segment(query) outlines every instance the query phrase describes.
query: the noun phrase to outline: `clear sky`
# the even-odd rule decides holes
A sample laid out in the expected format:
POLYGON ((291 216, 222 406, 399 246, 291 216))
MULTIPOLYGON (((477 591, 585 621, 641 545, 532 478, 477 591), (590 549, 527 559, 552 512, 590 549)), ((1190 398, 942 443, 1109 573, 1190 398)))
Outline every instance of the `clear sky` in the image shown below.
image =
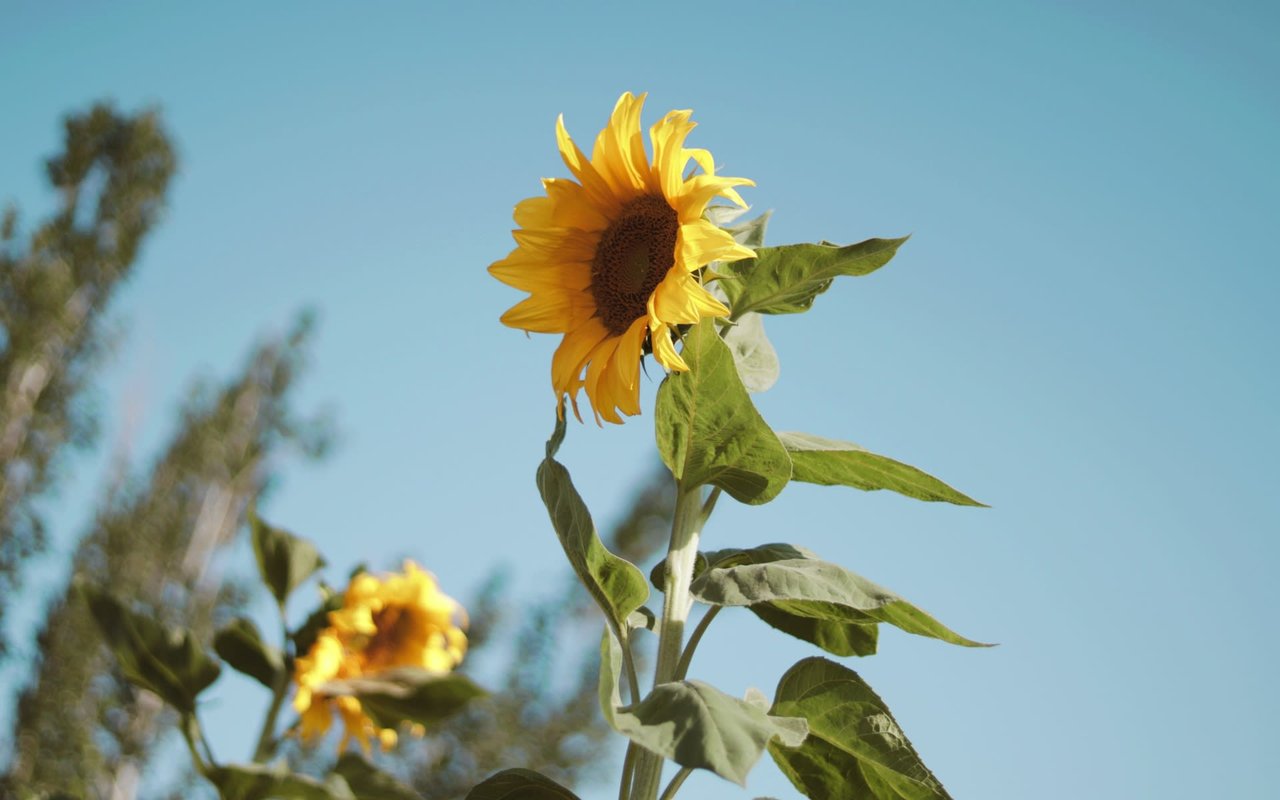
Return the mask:
MULTIPOLYGON (((489 278, 484 268, 510 249, 511 205, 538 191, 538 177, 565 175, 553 142, 558 112, 579 140, 591 141, 621 91, 650 91, 646 125, 671 107, 695 109, 693 145, 710 148, 727 173, 758 181, 745 195, 756 210, 774 209, 771 243, 914 234, 895 261, 874 276, 840 282, 805 315, 767 320, 783 376, 757 403, 774 426, 848 439, 924 468, 994 507, 970 510, 831 488, 796 486, 760 510, 723 502, 704 540, 709 548, 791 540, 899 591, 964 634, 1003 646, 975 652, 887 630, 876 658, 847 661, 878 689, 934 770, 958 799, 1266 797, 1280 705, 1276 684, 1280 492, 1276 221, 1280 216, 1280 17, 1268 2, 662 4, 220 4, 197 13, 187 4, 4 3, 0 10, 0 199, 20 202, 30 220, 51 206, 38 165, 57 145, 61 115, 108 96, 128 110, 159 103, 182 156, 168 214, 116 310, 128 333, 102 384, 106 447, 124 435, 122 408, 139 408, 130 441, 140 460, 163 440, 189 377, 231 372, 259 331, 282 327, 294 308, 317 306, 323 323, 299 406, 335 409, 341 446, 323 465, 290 467, 269 515, 318 541, 337 567, 415 555, 461 597, 500 559, 530 594, 564 570, 532 478, 551 419, 548 371, 556 337, 524 337, 496 320, 521 295, 489 278)), ((651 415, 618 428, 574 427, 562 455, 598 519, 607 523, 653 458, 651 415)), ((704 642, 693 672, 730 692, 765 688, 809 649, 739 613, 723 614, 704 642)), ((55 519, 55 553, 66 553, 86 524, 102 459, 78 460, 55 519)), ((709 775, 686 783, 687 797, 797 796, 766 757, 743 792, 709 775)), ((217 743, 228 758, 243 756, 235 707, 260 698, 231 681, 209 703, 217 743)), ((58 576, 50 556, 25 600, 32 605, 58 576)), ((651 366, 642 401, 648 413, 660 371, 651 366)))

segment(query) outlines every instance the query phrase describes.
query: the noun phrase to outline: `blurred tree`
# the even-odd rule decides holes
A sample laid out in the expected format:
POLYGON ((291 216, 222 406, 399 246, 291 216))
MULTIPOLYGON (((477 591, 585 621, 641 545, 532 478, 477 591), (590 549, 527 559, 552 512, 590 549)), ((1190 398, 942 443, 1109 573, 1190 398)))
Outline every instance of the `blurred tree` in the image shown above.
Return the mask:
MULTIPOLYGON (((47 179, 61 197, 56 213, 32 232, 26 247, 18 247, 17 211, 9 207, 0 224, 0 597, 13 597, 18 587, 22 561, 42 546, 44 525, 32 502, 52 486, 57 456, 69 447, 87 445, 94 432, 93 418, 83 401, 84 391, 108 342, 102 317, 114 292, 129 275, 145 237, 159 216, 175 163, 174 153, 154 111, 122 116, 107 105, 96 105, 88 112, 66 118, 64 151, 46 162, 47 179)), ((3 617, 7 602, 0 605, 0 657, 6 652, 3 617)))
POLYGON ((310 320, 304 316, 287 337, 260 345, 252 354, 243 372, 216 391, 206 386, 193 392, 182 411, 179 429, 146 481, 123 480, 110 491, 90 530, 76 550, 72 575, 65 590, 49 609, 39 640, 39 656, 32 683, 19 699, 14 731, 15 751, 9 777, 12 790, 27 793, 62 791, 82 797, 133 798, 165 731, 172 732, 167 715, 156 697, 136 690, 114 673, 114 665, 74 584, 82 580, 106 586, 167 623, 185 625, 207 639, 238 605, 238 590, 213 568, 215 553, 231 544, 243 524, 247 503, 261 493, 273 476, 273 458, 290 445, 317 456, 325 441, 324 426, 314 421, 299 422, 288 409, 289 393, 297 375, 310 320))

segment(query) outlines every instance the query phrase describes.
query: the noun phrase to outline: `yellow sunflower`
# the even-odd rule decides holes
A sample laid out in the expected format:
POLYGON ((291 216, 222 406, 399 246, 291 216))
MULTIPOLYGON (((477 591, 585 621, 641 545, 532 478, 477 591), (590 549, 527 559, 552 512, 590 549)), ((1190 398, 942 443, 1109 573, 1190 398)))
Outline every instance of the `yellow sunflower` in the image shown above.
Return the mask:
POLYGON ((329 614, 330 626, 322 631, 309 652, 297 659, 294 678, 297 688, 293 706, 300 713, 302 738, 314 740, 324 735, 330 728, 332 712, 335 708, 344 722, 343 750, 355 738, 367 752, 372 738, 376 737, 384 749, 394 746, 397 740, 396 730, 380 727, 363 711, 358 698, 348 696, 328 697, 320 688, 330 681, 369 676, 398 667, 417 667, 435 672, 449 672, 461 661, 466 649, 466 635, 453 620, 463 614, 458 603, 440 591, 434 578, 411 561, 405 561, 404 571, 379 578, 364 572, 353 577, 344 595, 342 608, 329 614))
POLYGON ((623 422, 618 413, 638 415, 640 357, 649 351, 668 372, 689 369, 673 345, 673 329, 730 312, 703 287, 701 269, 712 261, 733 261, 755 255, 703 217, 709 202, 718 196, 745 207, 734 187, 755 184, 748 179, 717 176, 710 152, 683 146, 694 125, 689 110, 671 111, 650 129, 653 160, 647 158, 639 122, 645 97, 624 93, 618 101, 609 122, 596 139, 589 161, 567 133, 561 116, 556 123, 560 155, 576 179, 543 179, 546 195, 523 200, 514 209, 516 249, 488 269, 500 281, 531 294, 501 316, 503 324, 526 331, 565 334, 552 360, 552 384, 561 416, 567 394, 579 419, 577 392, 584 387, 597 421, 623 422), (699 170, 684 172, 691 159, 699 170))

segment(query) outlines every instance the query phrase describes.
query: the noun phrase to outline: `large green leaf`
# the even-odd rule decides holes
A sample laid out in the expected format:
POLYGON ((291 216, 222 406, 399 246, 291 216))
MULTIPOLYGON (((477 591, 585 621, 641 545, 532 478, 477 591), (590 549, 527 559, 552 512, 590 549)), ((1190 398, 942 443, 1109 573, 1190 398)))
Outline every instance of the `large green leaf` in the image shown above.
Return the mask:
POLYGON ((713 320, 705 320, 686 332, 682 354, 690 371, 670 374, 658 390, 655 424, 658 448, 664 462, 682 486, 716 485, 744 504, 763 504, 777 495, 791 477, 791 462, 784 447, 758 413, 740 379, 729 349, 716 333, 713 320))
MULTIPOLYGON (((809 551, 787 545, 774 544, 748 550, 725 550, 707 554, 708 568, 692 582, 690 591, 698 601, 717 606, 768 607, 772 614, 837 623, 871 625, 882 621, 908 632, 964 646, 988 646, 961 636, 898 595, 840 566, 820 560, 809 551)), ((821 646, 825 643, 808 639, 821 646)), ((783 628, 794 635, 800 634, 783 628)))
POLYGON ((362 677, 328 682, 318 687, 317 692, 327 696, 352 696, 359 699, 362 707, 381 727, 395 727, 404 721, 430 726, 456 713, 472 700, 488 694, 466 677, 456 673, 441 674, 414 667, 402 667, 362 677))
POLYGON ((344 779, 357 800, 422 800, 421 795, 392 775, 379 769, 356 753, 348 751, 340 757, 333 771, 344 779))
POLYGON ((132 683, 154 693, 174 708, 186 713, 194 712, 196 697, 219 677, 221 667, 209 656, 190 630, 168 627, 151 618, 135 612, 106 591, 82 583, 77 585, 108 645, 117 659, 122 673, 132 683))
POLYGON ((794 465, 792 480, 823 485, 844 485, 868 491, 886 489, 920 500, 949 502, 958 505, 985 506, 941 481, 914 467, 871 452, 855 444, 796 432, 777 432, 778 437, 789 453, 794 465))
POLYGON ((798 747, 776 742, 769 744, 770 754, 793 783, 812 800, 949 800, 949 795, 922 761, 879 696, 853 671, 823 658, 808 658, 796 664, 781 678, 771 711, 775 714, 802 717, 808 721, 810 736, 798 747))
POLYGON ((466 796, 466 800, 579 800, 573 792, 547 777, 528 769, 515 768, 500 771, 474 787, 466 796))
POLYGON ((262 579, 282 609, 291 592, 304 581, 324 565, 324 561, 313 544, 307 540, 270 525, 259 518, 254 510, 250 508, 249 519, 253 549, 262 579))
POLYGON ((723 281, 723 287, 730 300, 732 318, 737 319, 749 312, 776 314, 800 313, 808 310, 818 295, 826 291, 835 278, 841 276, 861 276, 871 273, 889 261, 906 238, 896 239, 870 239, 854 245, 840 246, 827 243, 790 245, 757 248, 757 258, 738 261, 724 265, 724 271, 733 278, 723 281))
POLYGON ((683 681, 659 684, 640 703, 624 708, 619 707, 620 648, 615 638, 606 631, 602 648, 600 698, 605 718, 613 728, 646 749, 686 767, 705 769, 741 785, 769 742, 776 739, 790 746, 798 746, 804 739, 808 729, 803 720, 783 715, 772 715, 748 700, 734 698, 700 681, 683 681))
POLYGON ((537 484, 557 536, 574 571, 604 613, 615 631, 625 631, 629 615, 641 607, 649 597, 649 590, 642 572, 632 563, 610 552, 600 539, 588 510, 573 484, 567 469, 553 458, 563 434, 564 422, 560 421, 547 449, 547 456, 537 470, 537 484))
POLYGON ((218 789, 221 800, 358 800, 341 775, 330 774, 323 783, 311 777, 291 772, 284 764, 263 765, 259 764, 233 764, 213 768, 209 777, 218 789))
POLYGON ((217 632, 214 638, 214 650, 225 662, 238 671, 252 677, 267 688, 274 689, 285 670, 284 655, 278 648, 263 641, 260 633, 252 621, 245 617, 237 617, 217 632))

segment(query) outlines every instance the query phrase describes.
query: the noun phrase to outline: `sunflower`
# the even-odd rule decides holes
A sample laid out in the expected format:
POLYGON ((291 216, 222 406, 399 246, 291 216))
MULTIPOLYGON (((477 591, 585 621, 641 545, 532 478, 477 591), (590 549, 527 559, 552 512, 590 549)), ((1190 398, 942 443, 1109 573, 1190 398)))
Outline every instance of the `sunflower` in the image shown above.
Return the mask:
POLYGON ((557 140, 561 157, 576 179, 543 179, 546 195, 523 200, 514 209, 516 249, 489 267, 489 272, 500 281, 531 294, 500 317, 503 324, 526 331, 564 334, 551 365, 552 386, 561 416, 567 395, 579 419, 577 392, 584 387, 597 421, 623 422, 618 413, 639 414, 639 368, 642 355, 649 352, 666 371, 686 371, 688 367, 673 345, 673 333, 704 318, 726 316, 730 311, 704 288, 702 268, 714 261, 731 261, 755 256, 753 251, 736 243, 730 235, 703 217, 709 202, 718 196, 745 207, 734 187, 755 184, 748 179, 717 176, 710 152, 683 146, 694 125, 689 110, 671 111, 650 129, 653 160, 647 158, 639 123, 644 97, 622 94, 608 123, 597 138, 589 161, 568 134, 561 116, 557 121, 557 140), (697 168, 686 175, 685 168, 692 159, 697 168))
POLYGON ((462 613, 458 603, 440 591, 434 578, 411 561, 405 561, 404 571, 381 578, 365 573, 354 575, 344 595, 342 608, 329 614, 330 625, 321 632, 309 652, 297 659, 294 680, 298 686, 293 705, 300 715, 302 737, 313 740, 322 736, 330 729, 332 711, 336 709, 344 722, 343 750, 355 738, 367 752, 374 736, 385 749, 394 746, 397 740, 396 730, 380 727, 364 712, 356 696, 326 697, 321 687, 330 681, 369 676, 398 667, 416 667, 435 672, 449 672, 460 662, 466 649, 466 636, 453 620, 462 613))

